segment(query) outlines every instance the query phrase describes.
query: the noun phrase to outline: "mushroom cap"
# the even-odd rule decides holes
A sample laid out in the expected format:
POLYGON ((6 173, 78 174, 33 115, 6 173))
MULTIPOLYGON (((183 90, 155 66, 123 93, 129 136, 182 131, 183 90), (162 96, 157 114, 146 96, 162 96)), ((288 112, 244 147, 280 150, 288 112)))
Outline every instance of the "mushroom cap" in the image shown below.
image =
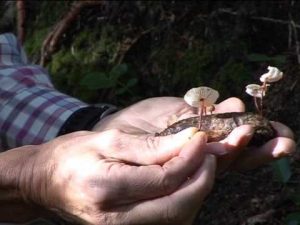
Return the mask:
POLYGON ((210 106, 214 104, 218 98, 219 96, 219 92, 209 87, 203 86, 199 87, 198 87, 190 89, 184 96, 184 101, 185 99, 186 103, 193 107, 199 107, 200 103, 200 101, 203 101, 204 106, 210 106))
POLYGON ((262 86, 261 86, 257 84, 250 84, 246 86, 246 93, 254 97, 259 98, 263 98, 261 97, 265 96, 265 91, 263 91, 262 86))
POLYGON ((268 66, 268 69, 269 71, 261 76, 260 79, 261 82, 269 82, 267 83, 275 82, 279 80, 283 77, 283 72, 281 72, 278 68, 270 66, 268 66))

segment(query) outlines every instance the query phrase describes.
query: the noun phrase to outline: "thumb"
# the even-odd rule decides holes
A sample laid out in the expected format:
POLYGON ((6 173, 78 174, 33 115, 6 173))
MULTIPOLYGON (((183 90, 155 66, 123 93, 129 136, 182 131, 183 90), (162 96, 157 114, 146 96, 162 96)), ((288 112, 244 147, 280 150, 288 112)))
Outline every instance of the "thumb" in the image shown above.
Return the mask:
POLYGON ((128 163, 143 165, 158 164, 162 164, 174 157, 178 155, 182 148, 191 138, 197 131, 197 128, 188 128, 178 133, 173 135, 164 136, 144 135, 133 135, 125 133, 121 131, 117 130, 106 131, 101 133, 94 134, 98 136, 94 140, 98 142, 97 147, 99 153, 107 158, 112 158, 124 161, 128 163))

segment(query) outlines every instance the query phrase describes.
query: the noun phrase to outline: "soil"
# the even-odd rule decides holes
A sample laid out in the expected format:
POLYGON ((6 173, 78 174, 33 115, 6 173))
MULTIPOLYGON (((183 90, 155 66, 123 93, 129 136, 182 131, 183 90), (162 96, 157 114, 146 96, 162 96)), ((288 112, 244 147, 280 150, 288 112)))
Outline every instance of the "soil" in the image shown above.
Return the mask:
POLYGON ((211 194, 206 200, 195 224, 202 225, 202 224, 217 225, 283 225, 285 217, 289 214, 298 210, 296 204, 291 200, 291 196, 296 194, 296 190, 299 185, 300 176, 300 171, 294 171, 294 174, 286 186, 276 181, 273 176, 273 171, 271 167, 267 166, 256 170, 245 173, 237 173, 235 172, 223 174, 217 178, 215 186, 211 194))

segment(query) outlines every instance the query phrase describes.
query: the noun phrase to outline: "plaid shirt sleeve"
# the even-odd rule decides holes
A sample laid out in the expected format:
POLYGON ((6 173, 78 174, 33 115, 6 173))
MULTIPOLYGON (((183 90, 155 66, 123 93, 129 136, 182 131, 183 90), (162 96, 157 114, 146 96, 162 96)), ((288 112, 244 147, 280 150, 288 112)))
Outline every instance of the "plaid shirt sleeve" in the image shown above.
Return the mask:
POLYGON ((70 116, 73 113, 79 109, 88 105, 83 102, 55 90, 45 69, 36 65, 31 65, 27 63, 26 55, 14 35, 9 33, 0 35, 0 152, 7 149, 29 144, 39 144, 55 138, 63 124, 70 116))

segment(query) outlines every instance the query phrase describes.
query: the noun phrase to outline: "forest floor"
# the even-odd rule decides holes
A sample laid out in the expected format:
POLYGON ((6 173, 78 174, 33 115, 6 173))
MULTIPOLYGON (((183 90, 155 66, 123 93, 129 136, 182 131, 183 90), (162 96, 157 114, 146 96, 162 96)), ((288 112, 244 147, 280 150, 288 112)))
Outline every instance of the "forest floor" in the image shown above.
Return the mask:
MULTIPOLYGON (((296 194, 295 191, 299 187, 300 175, 300 170, 295 170, 293 175, 288 183, 284 185, 281 183, 274 180, 272 167, 266 166, 267 167, 257 169, 246 173, 228 173, 218 177, 214 190, 205 203, 195 224, 200 225, 204 224, 209 225, 281 225, 286 224, 284 221, 288 214, 298 211, 296 204, 291 199, 292 196, 296 194)), ((293 157, 295 160, 296 158, 300 159, 300 155, 298 154, 293 157)))

